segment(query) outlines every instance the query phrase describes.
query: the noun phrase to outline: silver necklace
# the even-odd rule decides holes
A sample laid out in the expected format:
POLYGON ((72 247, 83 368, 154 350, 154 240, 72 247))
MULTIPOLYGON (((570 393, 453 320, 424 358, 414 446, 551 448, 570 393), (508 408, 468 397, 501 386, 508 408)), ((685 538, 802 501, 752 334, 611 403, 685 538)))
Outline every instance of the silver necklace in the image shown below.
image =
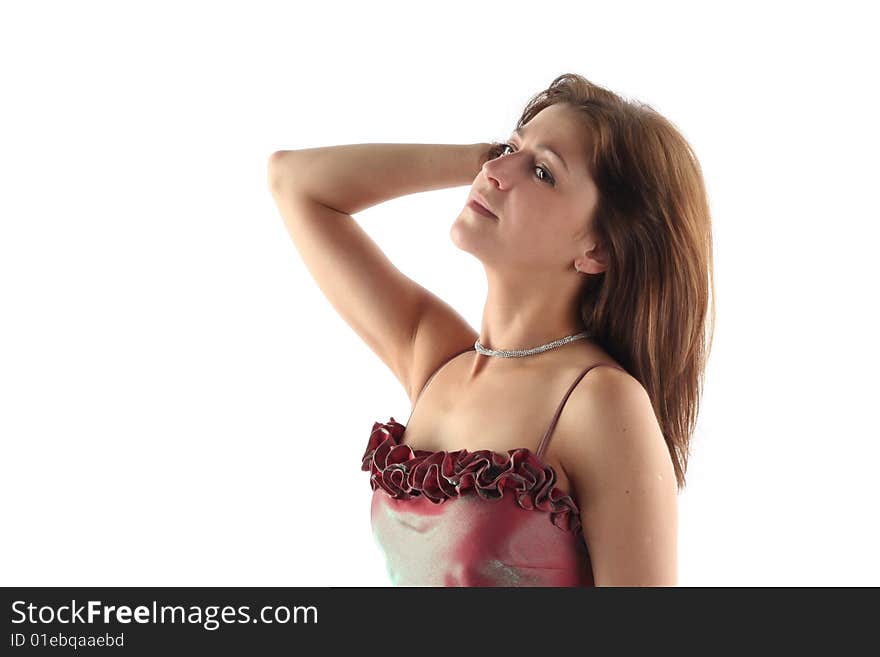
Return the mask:
POLYGON ((488 356, 496 356, 505 358, 520 357, 540 353, 559 346, 590 336, 588 330, 583 332, 566 337, 547 344, 532 348, 523 350, 499 350, 487 349, 480 344, 479 339, 475 342, 475 348, 478 353, 488 356))

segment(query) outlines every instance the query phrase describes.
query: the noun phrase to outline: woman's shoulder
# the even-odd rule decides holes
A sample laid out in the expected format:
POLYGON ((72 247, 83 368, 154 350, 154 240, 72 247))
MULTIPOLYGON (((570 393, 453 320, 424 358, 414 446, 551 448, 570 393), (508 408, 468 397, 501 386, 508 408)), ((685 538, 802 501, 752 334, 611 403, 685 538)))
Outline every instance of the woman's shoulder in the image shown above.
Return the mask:
POLYGON ((611 455, 622 449, 621 456, 637 443, 651 445, 650 449, 656 453, 665 450, 665 441, 650 398, 642 383, 613 358, 602 356, 589 361, 587 374, 572 388, 556 428, 553 442, 566 470, 571 472, 574 480, 583 479, 576 472, 586 472, 605 459, 616 460, 611 455))
POLYGON ((619 362, 602 347, 594 342, 588 342, 575 352, 571 353, 553 365, 557 372, 563 377, 577 376, 585 371, 592 376, 601 371, 615 370, 623 376, 634 379, 619 362))
POLYGON ((583 442, 585 434, 591 426, 595 426, 598 415, 612 411, 608 404, 613 402, 615 407, 625 404, 635 396, 647 395, 642 385, 622 364, 599 345, 590 344, 580 351, 577 356, 560 365, 559 376, 570 382, 571 387, 555 431, 554 443, 561 442, 566 445, 561 451, 576 450, 583 442))

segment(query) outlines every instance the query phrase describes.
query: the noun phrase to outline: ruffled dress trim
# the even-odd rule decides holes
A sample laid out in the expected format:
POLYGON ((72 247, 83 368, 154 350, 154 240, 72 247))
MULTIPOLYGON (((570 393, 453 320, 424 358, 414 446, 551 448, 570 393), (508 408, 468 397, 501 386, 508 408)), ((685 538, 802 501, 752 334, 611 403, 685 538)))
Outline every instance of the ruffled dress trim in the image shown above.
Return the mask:
POLYGON ((582 531, 579 510, 572 497, 555 486, 557 475, 552 466, 544 463, 528 448, 513 449, 504 454, 488 450, 469 451, 465 449, 452 451, 413 450, 407 445, 398 443, 406 428, 391 417, 388 423, 375 422, 362 461, 362 470, 371 472, 370 482, 373 490, 381 488, 393 498, 400 499, 423 496, 438 504, 455 497, 472 488, 485 500, 496 501, 503 497, 505 489, 514 489, 516 503, 523 509, 549 512, 553 525, 563 530, 575 533, 582 531))

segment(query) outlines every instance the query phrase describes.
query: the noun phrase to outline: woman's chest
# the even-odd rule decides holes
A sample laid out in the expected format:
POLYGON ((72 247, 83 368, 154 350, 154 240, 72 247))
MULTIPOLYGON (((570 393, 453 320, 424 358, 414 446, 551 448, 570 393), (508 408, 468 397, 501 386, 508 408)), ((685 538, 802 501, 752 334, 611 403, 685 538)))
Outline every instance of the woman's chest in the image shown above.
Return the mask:
POLYGON ((556 390, 558 386, 550 384, 523 389, 510 383, 506 386, 489 386, 466 393, 435 389, 419 400, 407 423, 401 442, 416 450, 448 452, 465 449, 471 452, 486 450, 502 454, 514 449, 527 448, 555 471, 558 487, 566 493, 572 492, 559 452, 548 439, 555 437, 555 430, 548 436, 560 398, 564 392, 556 390), (546 436, 548 440, 543 453, 539 452, 546 436))

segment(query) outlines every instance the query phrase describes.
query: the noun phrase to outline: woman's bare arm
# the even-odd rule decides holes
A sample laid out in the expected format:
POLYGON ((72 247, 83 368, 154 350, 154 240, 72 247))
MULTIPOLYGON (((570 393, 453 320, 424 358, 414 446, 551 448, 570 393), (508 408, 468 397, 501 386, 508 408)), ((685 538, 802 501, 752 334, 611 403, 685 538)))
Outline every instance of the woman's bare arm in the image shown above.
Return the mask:
POLYGON ((305 265, 332 306, 395 375, 413 401, 432 372, 448 357, 472 345, 478 334, 452 307, 398 270, 351 215, 371 206, 401 195, 472 183, 488 155, 491 144, 455 145, 414 144, 358 144, 273 153, 269 162, 269 186, 288 231, 305 265))
POLYGON ((366 143, 274 152, 269 162, 269 181, 273 190, 303 194, 327 207, 351 215, 377 204, 403 195, 469 184, 473 181, 487 157, 491 144, 481 143, 467 145, 433 144, 366 143))

